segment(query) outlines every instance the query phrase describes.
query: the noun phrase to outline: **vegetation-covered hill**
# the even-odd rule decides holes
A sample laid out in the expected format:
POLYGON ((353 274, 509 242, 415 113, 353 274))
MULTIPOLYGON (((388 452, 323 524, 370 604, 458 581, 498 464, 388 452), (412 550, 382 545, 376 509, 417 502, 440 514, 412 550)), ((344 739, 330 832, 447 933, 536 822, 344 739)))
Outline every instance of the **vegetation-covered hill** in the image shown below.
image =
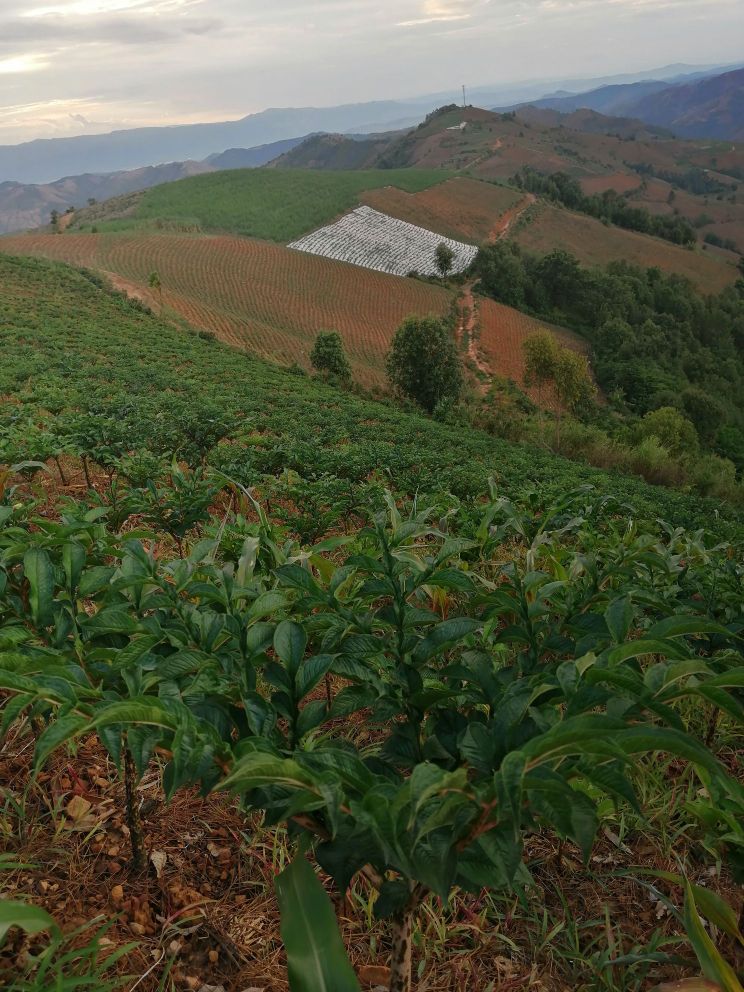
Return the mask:
MULTIPOLYGON (((311 379, 259 362, 219 343, 179 329, 146 311, 135 301, 102 290, 97 279, 56 263, 0 255, 3 291, 2 342, 4 359, 0 379, 6 463, 42 457, 47 444, 64 446, 55 433, 67 419, 82 412, 101 435, 96 444, 127 450, 143 447, 162 452, 204 453, 246 485, 289 469, 323 486, 326 476, 347 480, 345 484, 364 487, 368 479, 388 480, 398 492, 441 491, 470 498, 484 491, 492 475, 503 494, 516 495, 536 487, 548 498, 589 480, 601 491, 632 502, 649 518, 663 517, 688 526, 711 525, 711 508, 694 497, 648 486, 636 479, 603 473, 533 449, 508 444, 482 433, 446 425, 323 386, 311 379)), ((735 511, 727 511, 728 527, 739 526, 735 511)))
MULTIPOLYGON (((343 171, 326 172, 305 170, 240 169, 199 176, 149 189, 144 193, 126 219, 116 222, 116 229, 127 227, 170 227, 175 229, 217 231, 281 242, 288 242, 317 227, 332 220, 358 204, 361 192, 385 186, 394 186, 412 193, 446 180, 451 174, 443 170, 343 171)), ((86 224, 86 215, 83 211, 72 227, 86 224)), ((105 219, 98 212, 95 224, 100 229, 105 219)))

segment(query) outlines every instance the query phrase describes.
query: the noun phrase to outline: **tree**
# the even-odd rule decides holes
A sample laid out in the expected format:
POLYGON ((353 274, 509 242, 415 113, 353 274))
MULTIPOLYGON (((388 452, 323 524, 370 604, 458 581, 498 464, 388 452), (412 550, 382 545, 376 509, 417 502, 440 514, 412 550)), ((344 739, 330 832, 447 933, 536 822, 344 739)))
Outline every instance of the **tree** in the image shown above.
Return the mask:
POLYGON ((589 370, 588 362, 585 356, 567 348, 561 348, 555 370, 554 387, 560 405, 556 425, 556 448, 560 448, 560 432, 563 410, 576 414, 590 403, 596 392, 589 370))
POLYGON ((158 292, 160 304, 162 308, 162 283, 157 271, 152 271, 148 278, 148 287, 158 292))
POLYGON ((453 401, 458 398, 462 384, 461 366, 454 339, 443 321, 433 316, 407 318, 396 332, 386 363, 387 376, 393 388, 413 400, 430 413, 443 401, 453 401))
POLYGON ((698 450, 698 438, 694 425, 677 408, 666 406, 648 413, 642 420, 638 429, 639 436, 643 439, 654 436, 669 453, 678 457, 691 454, 698 450))
POLYGON ((718 400, 707 392, 696 386, 691 386, 683 391, 681 398, 684 411, 695 426, 700 437, 707 441, 711 441, 725 420, 726 414, 724 408, 718 400))
POLYGON ((452 248, 445 242, 441 242, 435 250, 435 262, 440 274, 443 279, 446 279, 448 275, 451 271, 455 260, 455 254, 452 248))
POLYGON ((52 227, 56 230, 58 229, 59 221, 59 210, 53 209, 50 213, 50 223, 52 227))
POLYGON ((320 332, 317 336, 310 355, 310 360, 314 369, 320 373, 344 381, 351 380, 351 368, 345 352, 342 339, 339 333, 335 331, 328 332, 320 332))
POLYGON ((554 335, 547 331, 534 333, 523 342, 523 350, 525 361, 524 383, 528 386, 536 386, 538 390, 538 403, 542 408, 543 402, 543 387, 554 380, 556 369, 560 354, 560 349, 554 335))

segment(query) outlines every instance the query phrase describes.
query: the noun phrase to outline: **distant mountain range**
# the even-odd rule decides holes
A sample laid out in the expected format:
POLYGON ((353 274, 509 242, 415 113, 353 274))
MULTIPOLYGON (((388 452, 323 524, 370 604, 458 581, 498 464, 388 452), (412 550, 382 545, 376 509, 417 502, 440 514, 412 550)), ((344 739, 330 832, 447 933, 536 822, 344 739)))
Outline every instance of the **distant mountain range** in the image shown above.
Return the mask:
POLYGON ((101 201, 201 173, 237 168, 259 167, 306 141, 306 136, 288 139, 248 149, 234 148, 211 155, 201 161, 190 160, 104 174, 86 174, 66 177, 50 184, 25 184, 14 182, 0 183, 0 234, 43 226, 49 222, 51 211, 55 210, 62 214, 70 207, 83 208, 90 199, 101 201))
POLYGON ((132 129, 97 135, 86 135, 67 138, 41 139, 16 145, 0 146, 0 181, 13 180, 28 183, 52 183, 61 176, 116 172, 176 161, 202 160, 214 153, 233 148, 250 148, 321 131, 376 133, 418 123, 428 110, 419 105, 387 101, 323 108, 271 109, 230 122, 132 129))
MULTIPOLYGON (((271 108, 234 121, 190 125, 138 128, 101 134, 39 140, 0 147, 0 182, 13 181, 25 184, 51 184, 63 176, 117 173, 166 163, 204 161, 210 154, 233 148, 244 149, 314 133, 378 133, 417 125, 429 112, 460 95, 450 91, 402 99, 351 104, 322 108, 271 108)), ((541 105, 552 106, 544 101, 570 100, 572 109, 589 105, 574 94, 610 90, 608 102, 591 107, 605 113, 633 116, 614 104, 616 97, 637 99, 673 83, 689 83, 730 67, 674 65, 641 73, 590 79, 537 80, 530 82, 467 89, 467 102, 482 107, 538 101, 541 105), (646 87, 635 91, 633 86, 646 87)))
POLYGON ((532 106, 564 113, 571 113, 581 109, 588 109, 607 115, 634 118, 669 130, 681 137, 744 140, 744 68, 739 68, 725 73, 677 82, 672 85, 665 81, 651 80, 626 84, 604 86, 579 94, 551 96, 530 102, 532 106))

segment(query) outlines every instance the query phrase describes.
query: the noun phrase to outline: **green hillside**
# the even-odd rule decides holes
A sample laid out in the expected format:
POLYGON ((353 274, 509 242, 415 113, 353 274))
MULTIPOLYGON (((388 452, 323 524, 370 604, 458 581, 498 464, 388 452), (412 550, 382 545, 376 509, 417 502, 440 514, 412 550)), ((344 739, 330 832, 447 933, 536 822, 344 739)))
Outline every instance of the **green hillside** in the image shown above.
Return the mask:
MULTIPOLYGON (((415 169, 343 171, 321 171, 259 168, 233 170, 196 176, 155 187, 143 193, 134 211, 124 220, 107 222, 117 229, 159 222, 178 227, 224 232, 287 243, 358 205, 360 192, 392 185, 412 194, 450 178, 454 173, 440 169, 415 169)), ((100 231, 108 228, 105 216, 95 222, 100 231)), ((79 225, 86 224, 85 210, 80 212, 79 225)))
MULTIPOLYGON (((514 445, 479 432, 446 425, 329 388, 311 379, 256 361, 221 344, 175 328, 121 296, 100 289, 97 278, 56 263, 0 256, 3 308, 0 337, 4 359, 0 373, 0 462, 16 462, 28 458, 45 458, 65 448, 65 438, 90 432, 88 446, 113 460, 121 452, 143 447, 166 455, 174 451, 193 461, 203 454, 243 483, 252 484, 290 469, 321 487, 335 477, 360 488, 360 501, 386 484, 402 494, 449 492, 461 499, 486 492, 490 476, 496 478, 500 493, 516 496, 535 487, 547 500, 585 482, 632 503, 648 519, 664 517, 686 526, 711 525, 714 508, 691 496, 648 485, 635 478, 609 474, 533 449, 514 445)), ((726 531, 739 526, 733 510, 726 510, 726 531)))
POLYGON ((97 275, 46 261, 0 256, 0 784, 4 789, 0 988, 186 991, 205 977, 225 989, 297 987, 311 953, 325 973, 311 987, 360 992, 371 972, 390 990, 459 986, 485 992, 494 960, 511 989, 535 984, 560 992, 631 992, 688 987, 701 970, 728 981, 741 936, 736 922, 744 853, 742 603, 741 517, 698 500, 367 400, 249 358, 106 289, 97 275), (734 938, 713 956, 694 901, 701 914, 734 938), (649 879, 673 911, 661 924, 642 887, 649 879))

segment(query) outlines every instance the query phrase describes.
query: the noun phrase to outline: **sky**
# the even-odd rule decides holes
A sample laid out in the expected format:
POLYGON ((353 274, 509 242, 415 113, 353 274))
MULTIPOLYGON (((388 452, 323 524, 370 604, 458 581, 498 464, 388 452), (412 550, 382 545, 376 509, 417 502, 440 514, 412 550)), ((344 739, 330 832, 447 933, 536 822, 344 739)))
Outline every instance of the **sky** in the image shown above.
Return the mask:
POLYGON ((325 105, 407 97, 450 89, 455 97, 462 83, 472 86, 638 71, 671 63, 718 64, 742 61, 744 34, 744 0, 366 0, 0 0, 0 143, 11 144, 34 138, 105 132, 117 128, 233 119, 268 107, 325 105))

